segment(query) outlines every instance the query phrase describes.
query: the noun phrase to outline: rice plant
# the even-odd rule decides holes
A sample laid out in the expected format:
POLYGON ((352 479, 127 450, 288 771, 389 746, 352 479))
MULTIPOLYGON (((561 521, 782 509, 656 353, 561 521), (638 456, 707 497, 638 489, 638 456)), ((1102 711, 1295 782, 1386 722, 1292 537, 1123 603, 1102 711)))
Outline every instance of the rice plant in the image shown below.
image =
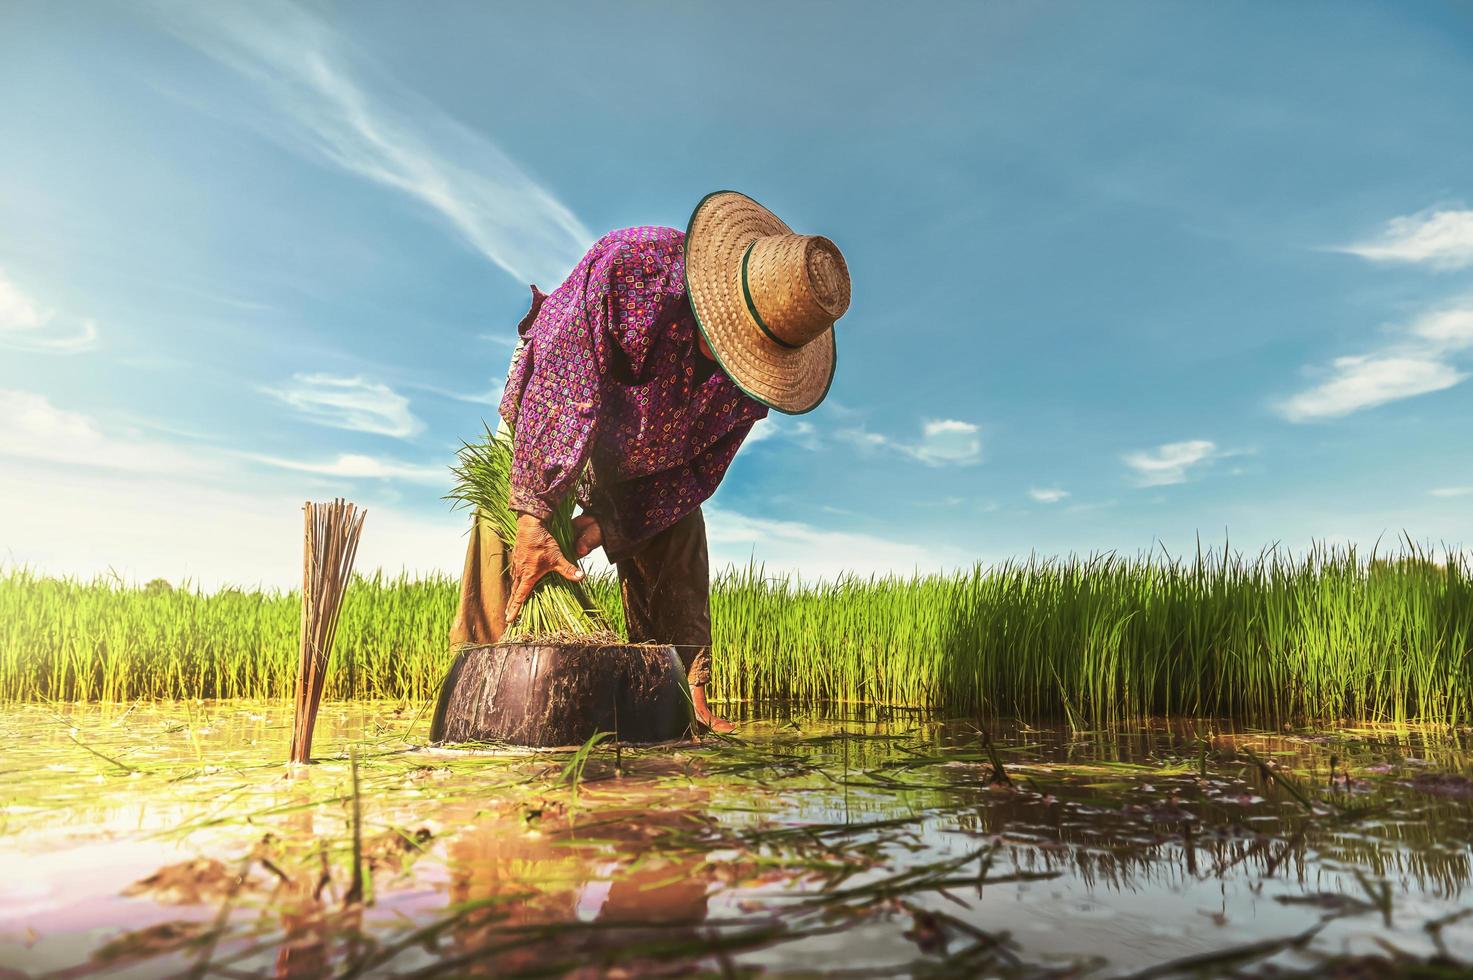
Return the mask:
MULTIPOLYGON (((1337 719, 1465 725, 1473 722, 1473 576, 1462 554, 1431 557, 1410 547, 1392 558, 1318 547, 1300 557, 1276 550, 1253 556, 1213 551, 1178 560, 1146 557, 1033 558, 941 576, 847 578, 815 584, 749 567, 718 574, 713 584, 715 691, 724 698, 753 701, 842 702, 925 708, 958 715, 1074 718, 1093 723, 1165 714, 1236 717, 1261 724, 1337 719)), ((294 677, 298 600, 293 593, 131 588, 107 580, 86 583, 14 571, 0 575, 0 699, 129 700, 136 698, 290 697, 294 677)), ((450 661, 446 638, 455 611, 456 583, 448 578, 390 579, 358 576, 348 590, 325 696, 404 699, 431 698, 450 661)), ((617 631, 622 621, 616 581, 591 575, 585 591, 617 631)))
MULTIPOLYGON (((457 480, 447 498, 474 511, 478 519, 488 523, 509 554, 516 541, 518 514, 510 506, 513 436, 507 429, 494 431, 487 427, 484 442, 463 444, 452 470, 457 480)), ((555 635, 602 634, 610 631, 605 617, 581 583, 570 581, 555 573, 545 576, 536 586, 513 623, 509 625, 503 639, 555 635)), ((573 501, 569 495, 555 509, 547 526, 565 556, 572 556, 575 535, 572 523, 573 501)))

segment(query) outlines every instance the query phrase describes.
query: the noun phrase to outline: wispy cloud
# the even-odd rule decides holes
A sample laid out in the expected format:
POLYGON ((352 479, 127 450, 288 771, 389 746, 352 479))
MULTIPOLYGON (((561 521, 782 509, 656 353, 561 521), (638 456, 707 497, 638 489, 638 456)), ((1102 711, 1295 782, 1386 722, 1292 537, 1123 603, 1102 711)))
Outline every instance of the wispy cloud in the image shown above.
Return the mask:
POLYGON ((0 268, 0 325, 11 330, 33 330, 47 326, 53 315, 52 311, 42 309, 28 296, 0 268))
POLYGON ((1149 487, 1179 484, 1187 481, 1190 469, 1210 462, 1227 454, 1220 452, 1213 441, 1199 439, 1163 444, 1151 450, 1142 450, 1126 454, 1121 458, 1134 472, 1135 481, 1138 486, 1149 487))
POLYGON ((981 462, 982 449, 978 426, 968 422, 950 419, 924 421, 921 441, 913 447, 915 457, 930 465, 965 465, 981 462))
POLYGON ((823 442, 815 426, 810 422, 785 415, 770 415, 755 424, 744 442, 748 446, 771 441, 780 441, 792 444, 809 451, 815 451, 823 447, 823 442))
POLYGON ((438 386, 418 383, 406 383, 405 387, 421 390, 445 399, 467 403, 495 407, 499 406, 504 392, 505 379, 493 378, 487 390, 481 393, 465 392, 438 386))
POLYGON ((1443 361, 1426 358, 1363 355, 1336 358, 1332 363, 1331 378, 1288 399, 1280 407, 1281 412, 1289 421, 1299 422, 1343 416, 1358 410, 1452 387, 1465 379, 1466 375, 1443 361))
POLYGON ((918 500, 914 502, 915 506, 923 508, 952 508, 957 507, 966 502, 966 498, 959 496, 951 495, 935 499, 925 500, 918 500))
MULTIPOLYGON (((225 583, 291 586, 301 567, 301 495, 236 465, 246 454, 216 451, 195 442, 183 446, 103 423, 114 421, 59 406, 40 393, 0 388, 0 553, 48 573, 90 576, 114 569, 139 581, 158 576, 178 582, 183 576, 208 589, 225 583)), ((463 552, 464 517, 437 507, 428 518, 385 506, 381 490, 370 504, 369 528, 356 566, 361 570, 456 571, 463 552)), ((322 465, 292 463, 285 468, 325 476, 415 480, 445 482, 445 470, 365 457, 342 457, 322 465)))
POLYGON ((1028 496, 1035 501, 1046 504, 1056 504, 1070 496, 1069 492, 1059 487, 1045 487, 1041 488, 1031 488, 1028 492, 1028 496))
MULTIPOLYGON (((301 585, 301 493, 153 473, 120 473, 99 469, 74 471, 63 481, 41 467, 6 467, 6 478, 0 481, 0 552, 47 574, 89 576, 114 572, 133 582, 158 577, 210 590, 226 585, 284 588, 301 585)), ((367 530, 354 567, 361 571, 457 574, 464 551, 464 516, 445 512, 422 515, 374 501, 368 503, 367 530)))
POLYGON ((832 579, 846 573, 871 574, 927 572, 940 571, 969 564, 975 557, 951 548, 897 541, 871 534, 825 528, 801 522, 750 516, 708 503, 705 508, 714 564, 744 566, 754 560, 770 572, 789 572, 801 574, 805 580, 832 579))
POLYGON ((1456 486, 1448 487, 1436 488, 1430 491, 1430 495, 1443 498, 1452 498, 1473 495, 1473 486, 1456 486))
POLYGON ((1473 347, 1473 306, 1456 306, 1434 311, 1419 318, 1409 328, 1409 334, 1433 353, 1448 353, 1473 347))
POLYGON ((386 385, 369 381, 360 376, 343 377, 317 373, 295 375, 289 385, 261 390, 300 411, 309 421, 326 426, 408 439, 424 430, 424 423, 411 413, 408 400, 386 385))
POLYGON ((902 440, 871 431, 861 425, 841 429, 836 433, 837 437, 870 451, 892 451, 909 457, 929 466, 972 465, 982 460, 982 448, 979 427, 972 423, 951 419, 923 420, 920 438, 914 441, 902 440))
POLYGON ((265 455, 249 455, 250 459, 263 464, 283 469, 331 477, 355 479, 400 480, 430 484, 446 484, 451 480, 446 466, 424 466, 359 454, 341 454, 332 460, 323 462, 293 460, 265 455))
POLYGON ((1342 251, 1374 261, 1423 264, 1440 269, 1457 269, 1473 264, 1473 210, 1429 210, 1410 215, 1397 217, 1388 221, 1381 234, 1374 239, 1341 247, 1342 251))
POLYGON ((1379 350, 1364 354, 1335 357, 1321 382, 1281 402, 1277 407, 1283 416, 1294 423, 1341 416, 1366 408, 1450 388, 1462 382, 1469 376, 1454 363, 1453 355, 1473 347, 1473 304, 1466 303, 1429 312, 1401 330, 1400 336, 1379 350))
POLYGON ((765 420, 759 420, 751 429, 744 442, 745 447, 772 440, 778 433, 777 428, 765 420))
POLYGON ((0 458, 35 461, 84 469, 105 469, 125 472, 170 475, 203 472, 211 467, 199 454, 182 450, 166 442, 127 437, 105 431, 92 416, 56 406, 46 396, 28 391, 0 389, 0 458))
POLYGON ((223 6, 162 2, 155 5, 159 21, 181 38, 252 81, 271 105, 266 124, 270 134, 356 175, 405 194, 447 221, 470 245, 519 281, 559 282, 594 238, 571 211, 492 142, 386 75, 313 13, 285 0, 259 0, 253 3, 223 6))
POLYGON ((43 306, 0 270, 0 345, 13 349, 37 352, 62 353, 78 353, 96 347, 98 336, 96 323, 89 319, 76 320, 72 328, 53 310, 43 306))

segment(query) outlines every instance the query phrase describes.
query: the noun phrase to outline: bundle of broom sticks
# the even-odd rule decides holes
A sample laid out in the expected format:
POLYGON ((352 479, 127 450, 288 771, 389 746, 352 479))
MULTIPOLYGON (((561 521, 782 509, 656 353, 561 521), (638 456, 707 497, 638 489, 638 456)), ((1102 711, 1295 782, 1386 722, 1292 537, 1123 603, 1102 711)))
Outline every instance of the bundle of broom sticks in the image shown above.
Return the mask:
POLYGON ((339 497, 330 503, 305 503, 303 584, 300 629, 300 657, 295 699, 295 712, 290 757, 292 763, 309 763, 315 722, 320 706, 343 599, 349 581, 366 511, 360 511, 352 504, 339 497))

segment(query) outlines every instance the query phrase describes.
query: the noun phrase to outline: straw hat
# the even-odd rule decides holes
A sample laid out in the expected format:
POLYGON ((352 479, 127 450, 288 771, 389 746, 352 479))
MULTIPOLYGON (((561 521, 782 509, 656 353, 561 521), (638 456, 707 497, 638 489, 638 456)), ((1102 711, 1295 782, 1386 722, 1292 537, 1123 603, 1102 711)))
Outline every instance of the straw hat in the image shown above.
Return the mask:
POLYGON ((750 396, 779 411, 797 415, 812 410, 823 400, 831 383, 836 361, 833 325, 850 304, 850 281, 846 263, 836 246, 825 237, 796 235, 782 220, 750 198, 734 191, 718 191, 703 198, 690 217, 685 240, 686 289, 700 330, 724 371, 750 396))

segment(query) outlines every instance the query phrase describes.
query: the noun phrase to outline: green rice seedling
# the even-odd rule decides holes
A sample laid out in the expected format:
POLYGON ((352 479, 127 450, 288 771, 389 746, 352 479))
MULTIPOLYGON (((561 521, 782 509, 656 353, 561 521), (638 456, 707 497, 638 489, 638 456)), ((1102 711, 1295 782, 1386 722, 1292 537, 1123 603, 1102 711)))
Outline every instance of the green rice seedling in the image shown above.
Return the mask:
MULTIPOLYGON (((513 435, 507 430, 493 431, 487 426, 484 442, 463 444, 453 469, 457 481, 447 498, 474 510, 477 519, 486 523, 500 539, 509 553, 516 541, 518 515, 510 506, 513 435)), ((552 573, 539 582, 506 633, 506 639, 549 635, 608 633, 610 627, 582 584, 552 573)), ((548 526, 564 555, 571 555, 575 536, 572 524, 573 501, 569 496, 555 508, 548 526)))
MULTIPOLYGON (((975 718, 1065 718, 1079 727, 1156 715, 1231 716, 1263 725, 1344 719, 1457 726, 1473 721, 1473 575, 1459 552, 1433 557, 1408 547, 1391 556, 1318 548, 1297 557, 1279 548, 1248 556, 1219 550, 1192 555, 1047 559, 1034 557, 945 575, 849 577, 815 584, 750 566, 717 573, 712 592, 716 694, 732 700, 809 704, 832 702, 926 709, 975 718)), ((293 592, 127 588, 116 581, 53 579, 20 570, 0 574, 0 700, 131 700, 139 698, 281 698, 291 694, 298 600, 293 592)), ((425 699, 432 696, 450 661, 445 639, 455 614, 458 585, 449 577, 391 578, 356 576, 347 592, 325 698, 425 699)), ((581 582, 583 593, 615 630, 623 625, 617 581, 595 574, 581 582)))
POLYGON ((568 784, 570 790, 572 807, 577 807, 580 787, 583 780, 583 775, 590 755, 599 744, 613 737, 615 733, 604 731, 598 731, 588 738, 579 748, 562 770, 558 781, 568 784))

